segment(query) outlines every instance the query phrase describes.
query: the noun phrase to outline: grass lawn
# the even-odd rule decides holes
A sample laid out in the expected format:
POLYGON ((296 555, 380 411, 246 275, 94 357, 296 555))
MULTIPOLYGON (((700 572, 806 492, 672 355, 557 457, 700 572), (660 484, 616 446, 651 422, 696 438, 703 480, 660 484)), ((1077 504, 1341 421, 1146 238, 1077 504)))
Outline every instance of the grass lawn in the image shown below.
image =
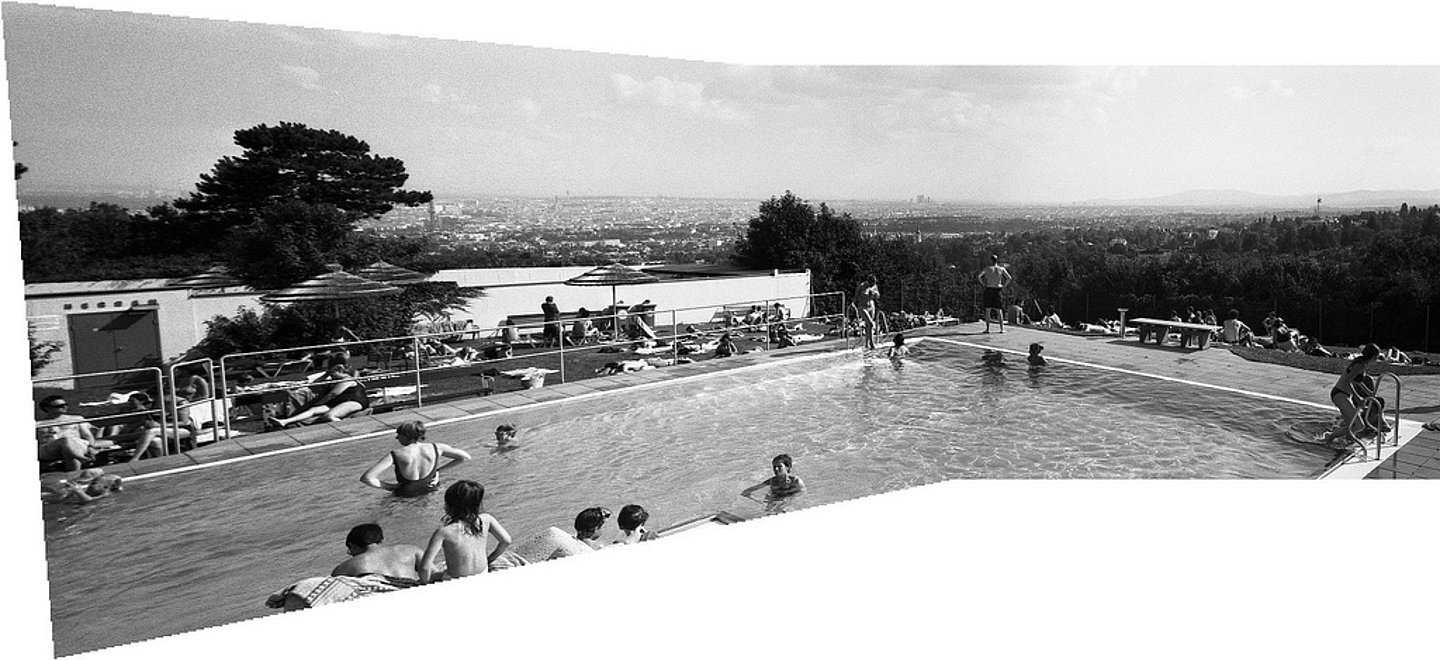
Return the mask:
MULTIPOLYGON (((1291 352, 1255 347, 1243 347, 1233 346, 1228 349, 1233 353, 1247 360, 1280 365, 1311 371, 1338 374, 1343 373, 1349 362, 1341 357, 1319 357, 1297 352, 1291 352)), ((1440 365, 1434 364, 1410 365, 1398 365, 1378 362, 1373 366, 1373 371, 1390 371, 1400 375, 1421 375, 1440 374, 1440 365)), ((1440 361, 1440 356, 1419 352, 1407 352, 1412 359, 1425 358, 1430 362, 1440 361)), ((1338 356, 1354 352, 1358 352, 1359 348, 1347 347, 1326 347, 1338 356)))

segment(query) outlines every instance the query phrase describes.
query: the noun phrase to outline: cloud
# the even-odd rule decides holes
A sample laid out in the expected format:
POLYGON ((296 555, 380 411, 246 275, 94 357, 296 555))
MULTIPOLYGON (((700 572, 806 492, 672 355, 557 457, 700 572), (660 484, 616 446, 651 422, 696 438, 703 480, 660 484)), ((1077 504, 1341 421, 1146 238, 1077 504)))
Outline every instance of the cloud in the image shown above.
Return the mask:
POLYGON ((403 47, 408 41, 391 35, 359 32, 344 32, 340 34, 344 39, 352 44, 368 50, 383 50, 403 47))
POLYGON ((320 74, 312 68, 302 66, 282 65, 282 77, 290 84, 309 91, 319 91, 323 89, 319 84, 320 74))
POLYGON ((444 88, 436 83, 427 83, 419 90, 420 98, 427 103, 439 106, 463 115, 476 115, 480 110, 479 106, 444 88))
POLYGON ((742 114, 730 104, 719 100, 706 98, 703 84, 673 80, 659 75, 644 83, 626 74, 617 73, 612 75, 612 85, 616 94, 622 101, 647 104, 659 107, 680 109, 702 117, 730 121, 742 118, 742 114))
POLYGON ((532 99, 527 98, 523 98, 516 101, 515 105, 516 113, 522 118, 533 121, 538 118, 540 111, 540 105, 532 99))
POLYGON ((1280 98, 1291 98, 1295 92, 1294 88, 1287 86, 1283 81, 1276 79, 1269 79, 1263 86, 1256 88, 1252 87, 1232 86, 1226 89, 1226 94, 1234 99, 1241 100, 1253 98, 1262 95, 1280 98))

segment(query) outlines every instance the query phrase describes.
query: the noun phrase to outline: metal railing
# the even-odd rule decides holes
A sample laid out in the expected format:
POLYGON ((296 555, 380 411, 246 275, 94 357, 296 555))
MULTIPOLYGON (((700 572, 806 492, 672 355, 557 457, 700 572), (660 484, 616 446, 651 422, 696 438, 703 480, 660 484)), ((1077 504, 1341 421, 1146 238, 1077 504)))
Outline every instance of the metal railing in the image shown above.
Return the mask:
MULTIPOLYGON (((844 292, 829 292, 628 313, 619 311, 589 318, 609 328, 592 343, 575 343, 570 320, 558 322, 560 341, 517 356, 507 351, 485 358, 482 348, 506 347, 507 333, 528 338, 531 345, 545 338, 546 321, 520 325, 498 325, 491 329, 472 326, 399 336, 233 353, 217 359, 200 358, 171 365, 33 379, 37 383, 141 373, 150 375, 142 386, 161 400, 145 414, 159 414, 161 455, 184 447, 182 416, 167 406, 166 401, 179 402, 187 374, 203 379, 210 392, 180 405, 187 411, 208 410, 214 441, 235 436, 233 409, 241 405, 261 407, 260 418, 268 417, 265 405, 301 399, 294 392, 330 382, 317 380, 312 370, 344 357, 353 371, 349 377, 364 386, 382 385, 369 391, 381 406, 425 406, 426 388, 436 384, 459 385, 444 391, 445 398, 486 393, 506 363, 526 366, 510 371, 510 375, 529 370, 556 374, 561 384, 575 380, 575 356, 652 341, 657 350, 642 355, 663 365, 680 363, 682 346, 698 347, 697 338, 722 332, 765 332, 752 338, 769 349, 780 340, 777 324, 824 323, 826 335, 837 330, 847 349, 850 345, 844 292), (757 306, 766 318, 748 323, 715 310, 757 306), (802 306, 799 314, 775 320, 774 304, 802 306), (238 387, 237 374, 254 373, 263 379, 256 387, 238 387), (469 336, 475 343, 456 352, 441 340, 469 336), (460 379, 479 375, 478 388, 460 379), (643 318, 647 332, 632 319, 643 318), (358 363, 366 368, 353 372, 358 363)), ((131 411, 88 418, 89 423, 132 417, 141 411, 131 411)), ((543 374, 520 387, 543 386, 543 374)), ((204 433, 204 413, 194 426, 204 433)), ((65 425, 53 422, 36 427, 65 425)))
MULTIPOLYGON (((62 376, 35 378, 31 380, 32 388, 42 383, 76 381, 76 386, 68 389, 67 399, 80 399, 80 393, 92 390, 103 389, 110 393, 114 388, 100 388, 80 386, 84 381, 103 377, 147 374, 153 377, 153 385, 145 388, 158 394, 162 391, 163 373, 159 367, 141 367, 135 368, 62 376)), ((167 427, 166 406, 162 402, 156 408, 143 411, 132 409, 117 413, 86 417, 83 422, 99 427, 97 422, 126 420, 133 419, 138 414, 158 414, 161 430, 167 427)), ((49 422, 36 420, 36 429, 52 428, 80 423, 75 421, 49 422)), ((169 455, 169 445, 162 432, 160 446, 161 455, 169 455)), ((113 403, 121 406, 123 402, 111 401, 108 394, 102 403, 113 403)), ((75 415, 81 402, 76 401, 70 411, 75 415)))
POLYGON ((1363 430, 1375 431, 1375 460, 1379 462, 1384 446, 1399 446, 1400 426, 1399 412, 1400 408, 1401 382, 1397 375, 1392 372, 1385 371, 1377 374, 1376 391, 1365 398, 1345 425, 1346 431, 1353 431, 1346 436, 1349 443, 1357 446, 1360 461, 1369 461, 1368 447, 1353 432, 1355 424, 1359 420, 1363 430), (1369 411, 1373 408, 1378 408, 1382 423, 1385 410, 1379 395, 1379 381, 1388 375, 1395 383, 1395 393, 1393 419, 1388 432, 1383 432, 1369 421, 1369 411), (1388 434, 1390 441, 1385 442, 1388 434))

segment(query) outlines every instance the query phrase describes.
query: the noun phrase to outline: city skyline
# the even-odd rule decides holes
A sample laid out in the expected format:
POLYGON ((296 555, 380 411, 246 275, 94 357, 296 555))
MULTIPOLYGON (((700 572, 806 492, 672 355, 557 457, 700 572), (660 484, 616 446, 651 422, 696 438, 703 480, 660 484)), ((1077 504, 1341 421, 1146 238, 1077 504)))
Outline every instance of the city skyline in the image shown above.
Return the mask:
POLYGON ((295 121, 356 135, 380 154, 402 159, 411 175, 408 187, 445 194, 673 196, 764 199, 788 189, 811 199, 909 199, 922 194, 940 201, 987 203, 1063 203, 1162 196, 1192 190, 1236 190, 1269 195, 1302 195, 1355 190, 1440 189, 1440 169, 1426 156, 1440 147, 1440 125, 1427 119, 1440 103, 1440 67, 1368 66, 771 66, 726 64, 78 9, 6 4, 5 34, 16 157, 30 168, 20 190, 89 186, 187 190, 222 156, 237 153, 232 132, 261 123, 295 121))

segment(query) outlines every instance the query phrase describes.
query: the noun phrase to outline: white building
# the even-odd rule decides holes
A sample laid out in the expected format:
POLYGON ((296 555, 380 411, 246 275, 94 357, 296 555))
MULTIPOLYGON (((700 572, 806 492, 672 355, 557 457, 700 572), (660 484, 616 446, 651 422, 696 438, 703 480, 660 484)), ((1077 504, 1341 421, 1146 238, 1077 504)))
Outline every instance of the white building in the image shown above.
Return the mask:
MULTIPOLYGON (((240 288, 209 290, 173 286, 165 279, 26 284, 25 290, 26 315, 36 341, 61 341, 62 347, 37 377, 43 378, 118 370, 176 360, 204 338, 206 321, 218 316, 234 316, 241 307, 259 308, 262 293, 240 288)), ((808 271, 793 273, 718 270, 710 268, 656 266, 659 282, 617 287, 613 297, 633 305, 647 299, 657 306, 656 325, 703 323, 722 305, 755 301, 780 301, 797 316, 806 314, 811 279, 808 271)), ((435 281, 451 281, 466 287, 482 287, 485 294, 470 301, 466 308, 451 315, 454 321, 472 320, 479 328, 497 327, 508 315, 537 314, 546 296, 552 296, 565 313, 584 307, 598 312, 611 304, 612 288, 567 286, 564 281, 588 271, 591 267, 444 270, 431 277, 435 281)))

